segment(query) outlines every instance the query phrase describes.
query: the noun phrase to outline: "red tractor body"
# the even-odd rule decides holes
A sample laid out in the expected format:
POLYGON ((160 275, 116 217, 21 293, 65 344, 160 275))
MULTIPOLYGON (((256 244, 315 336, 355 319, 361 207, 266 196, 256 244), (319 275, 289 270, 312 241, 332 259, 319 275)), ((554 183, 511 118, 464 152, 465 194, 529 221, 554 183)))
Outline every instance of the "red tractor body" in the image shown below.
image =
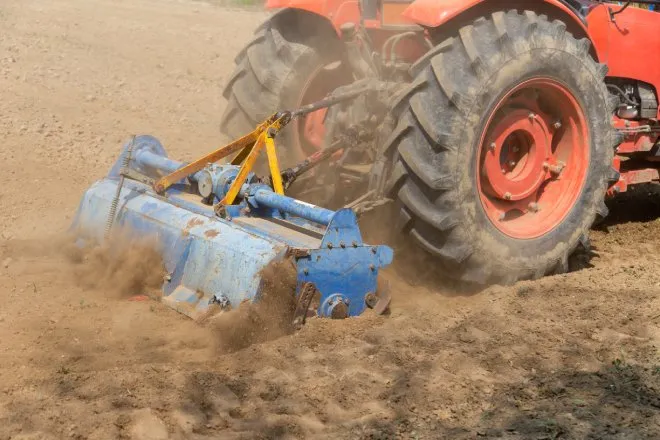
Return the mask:
POLYGON ((451 277, 475 283, 507 282, 568 271, 570 257, 577 249, 588 249, 587 233, 594 221, 607 215, 604 196, 626 191, 629 185, 660 181, 660 13, 654 10, 660 2, 642 1, 647 7, 588 0, 323 0, 267 0, 267 8, 280 10, 258 29, 255 38, 237 58, 237 68, 223 94, 230 101, 222 121, 223 130, 234 138, 276 109, 295 107, 371 84, 371 97, 311 113, 283 134, 288 160, 302 158, 339 141, 360 146, 344 152, 331 174, 337 178, 325 187, 361 188, 369 181, 365 200, 379 193, 399 210, 391 224, 439 260, 436 268, 451 277))
MULTIPOLYGON (((579 35, 589 37, 593 43, 598 62, 607 64, 609 71, 608 76, 643 81, 653 86, 656 91, 660 90, 660 19, 656 11, 637 8, 629 8, 612 17, 618 6, 599 2, 585 2, 585 16, 578 16, 568 3, 557 0, 540 0, 541 6, 535 6, 535 10, 552 14, 556 18, 562 19, 579 35)), ((413 31, 420 28, 435 29, 457 19, 467 20, 490 9, 500 8, 530 7, 529 2, 516 1, 472 0, 394 0, 381 3, 375 19, 363 20, 365 28, 394 33, 407 28, 413 31)), ((358 23, 362 17, 359 0, 267 0, 266 7, 273 10, 289 9, 309 12, 327 19, 339 36, 342 23, 358 23)))
MULTIPOLYGON (((593 44, 594 59, 608 66, 608 77, 645 83, 652 87, 656 97, 660 91, 660 14, 655 11, 637 8, 627 8, 619 14, 612 15, 620 6, 593 1, 571 2, 556 0, 541 0, 533 9, 565 21, 573 33, 590 39, 593 44)), ((326 19, 340 37, 342 24, 356 23, 363 19, 364 26, 372 32, 375 43, 382 43, 390 35, 405 30, 414 31, 434 29, 468 22, 491 9, 500 9, 504 7, 529 7, 529 3, 514 0, 502 2, 490 0, 416 0, 411 2, 405 0, 383 1, 376 10, 376 18, 364 19, 359 0, 268 0, 265 7, 272 9, 298 10, 315 14, 326 19)), ((621 158, 614 158, 614 168, 618 171, 623 171, 618 182, 611 186, 610 194, 627 191, 628 185, 660 180, 660 174, 655 166, 627 169, 621 169, 621 158)), ((648 153, 658 141, 660 133, 641 133, 628 134, 617 150, 620 155, 648 153)), ((324 133, 320 122, 325 112, 319 112, 315 118, 310 116, 306 134, 318 144, 324 133)), ((414 60, 423 54, 428 48, 408 45, 400 46, 398 55, 403 59, 414 60)), ((647 116, 640 121, 627 122, 615 116, 615 126, 619 128, 644 126, 647 116)), ((653 117, 660 120, 660 106, 653 117)))

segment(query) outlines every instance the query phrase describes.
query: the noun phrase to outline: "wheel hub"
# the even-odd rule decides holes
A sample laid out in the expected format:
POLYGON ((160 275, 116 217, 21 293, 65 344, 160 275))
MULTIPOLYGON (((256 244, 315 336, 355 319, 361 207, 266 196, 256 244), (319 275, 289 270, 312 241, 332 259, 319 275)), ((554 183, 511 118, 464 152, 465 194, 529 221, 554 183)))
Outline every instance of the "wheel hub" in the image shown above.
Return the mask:
MULTIPOLYGON (((326 97, 333 91, 347 82, 347 77, 340 62, 335 61, 329 64, 320 66, 312 72, 303 85, 301 89, 297 104, 298 107, 317 101, 326 97)), ((302 151, 305 155, 313 153, 323 148, 323 144, 326 132, 325 125, 324 125, 327 109, 321 109, 306 115, 302 118, 295 121, 297 141, 301 147, 302 151)))
POLYGON ((489 191, 492 196, 509 201, 519 201, 527 198, 537 191, 541 185, 547 178, 547 173, 544 169, 544 163, 551 159, 550 132, 544 120, 536 115, 529 117, 530 113, 525 110, 521 109, 513 111, 498 124, 489 141, 489 151, 486 155, 484 162, 484 175, 489 185, 489 191))
POLYGON ((319 150, 323 148, 323 142, 326 130, 324 123, 327 112, 327 109, 322 109, 305 116, 304 121, 304 138, 314 147, 319 150))
POLYGON ((589 154, 589 135, 585 117, 580 105, 567 87, 553 79, 537 78, 518 85, 501 100, 492 112, 482 138, 479 159, 479 188, 482 205, 493 224, 502 232, 515 238, 527 239, 540 236, 555 228, 574 206, 586 178, 589 154))

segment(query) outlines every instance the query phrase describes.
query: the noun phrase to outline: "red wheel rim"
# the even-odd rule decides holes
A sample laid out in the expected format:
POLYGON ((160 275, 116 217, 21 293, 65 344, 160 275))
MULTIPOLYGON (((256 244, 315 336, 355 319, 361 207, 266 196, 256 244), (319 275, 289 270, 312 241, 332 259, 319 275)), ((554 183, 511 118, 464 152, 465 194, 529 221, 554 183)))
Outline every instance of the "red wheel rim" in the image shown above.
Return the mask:
MULTIPOLYGON (((310 76, 307 81, 303 86, 298 101, 298 107, 323 99, 338 87, 345 83, 340 64, 339 62, 334 62, 327 65, 319 66, 310 76)), ((297 141, 301 148, 303 153, 309 154, 322 149, 325 132, 324 120, 328 109, 322 109, 309 114, 299 120, 295 121, 297 141)))
POLYGON ((555 80, 547 78, 535 78, 521 83, 502 98, 491 114, 480 142, 477 180, 481 203, 489 219, 497 229, 508 236, 519 239, 533 239, 552 231, 570 213, 584 186, 588 169, 590 138, 585 116, 581 106, 567 86, 555 80))

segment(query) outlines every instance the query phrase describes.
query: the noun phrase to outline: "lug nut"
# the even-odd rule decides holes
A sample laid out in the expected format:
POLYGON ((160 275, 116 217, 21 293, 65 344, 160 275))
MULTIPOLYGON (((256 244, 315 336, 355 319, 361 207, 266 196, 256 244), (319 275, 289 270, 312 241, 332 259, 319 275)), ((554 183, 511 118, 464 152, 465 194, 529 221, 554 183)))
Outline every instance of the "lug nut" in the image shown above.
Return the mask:
POLYGON ((501 212, 499 215, 499 221, 504 221, 506 217, 506 213, 505 212, 501 212))
POLYGON ((511 168, 515 167, 516 163, 515 161, 511 161, 510 160, 509 165, 511 168))
POLYGON ((369 292, 365 297, 365 301, 366 305, 370 308, 375 308, 378 303, 378 298, 373 292, 369 292))
POLYGON ((539 208, 538 203, 533 202, 528 205, 528 207, 529 211, 535 213, 539 211, 539 208))
POLYGON ((495 150, 497 145, 496 144, 495 142, 494 142, 490 144, 489 147, 490 150, 493 151, 495 150))
POLYGON ((530 120, 532 120, 536 119, 537 115, 534 113, 528 113, 530 114, 528 116, 530 120))
POLYGON ((558 176, 562 172, 564 168, 564 164, 560 162, 560 163, 556 165, 548 166, 547 170, 549 170, 553 175, 558 176))
POLYGON ((507 200, 511 200, 512 196, 511 193, 508 192, 504 194, 504 199, 507 200))
POLYGON ((559 121, 558 121, 554 123, 553 126, 556 129, 560 129, 562 127, 562 123, 559 121))

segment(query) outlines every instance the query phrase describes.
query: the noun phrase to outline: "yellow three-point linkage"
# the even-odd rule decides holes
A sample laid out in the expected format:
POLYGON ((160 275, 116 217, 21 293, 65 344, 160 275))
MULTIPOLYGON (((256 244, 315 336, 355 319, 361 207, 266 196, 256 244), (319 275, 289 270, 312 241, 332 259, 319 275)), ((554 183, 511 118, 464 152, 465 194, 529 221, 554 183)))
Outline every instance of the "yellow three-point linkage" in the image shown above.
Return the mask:
POLYGON ((277 133, 291 121, 291 114, 286 112, 275 114, 257 126, 254 131, 227 145, 208 154, 197 160, 158 180, 154 186, 155 192, 162 193, 175 183, 205 168, 208 164, 216 162, 232 154, 237 153, 230 163, 234 165, 241 165, 238 175, 233 181, 226 195, 220 203, 224 205, 229 205, 233 203, 248 175, 252 169, 261 151, 265 146, 274 190, 278 194, 284 194, 283 187, 276 151, 274 139, 277 133))

